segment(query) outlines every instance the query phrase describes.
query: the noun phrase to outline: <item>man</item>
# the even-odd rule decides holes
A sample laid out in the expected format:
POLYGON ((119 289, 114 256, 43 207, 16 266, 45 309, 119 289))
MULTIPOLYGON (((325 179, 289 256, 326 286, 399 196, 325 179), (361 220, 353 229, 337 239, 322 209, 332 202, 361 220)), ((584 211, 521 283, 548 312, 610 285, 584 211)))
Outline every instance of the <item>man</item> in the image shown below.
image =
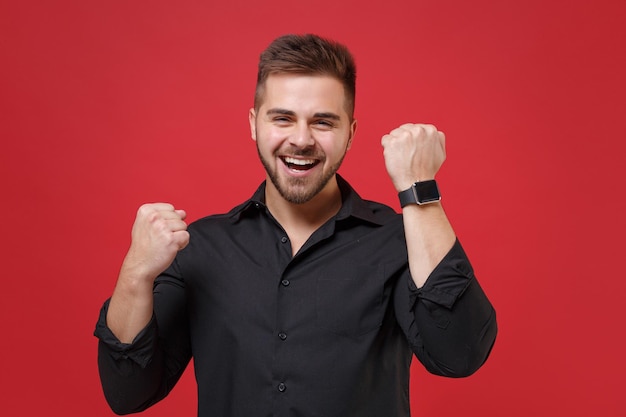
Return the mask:
POLYGON ((261 54, 254 107, 249 114, 251 134, 267 174, 266 180, 249 200, 223 215, 210 216, 186 226, 184 211, 163 202, 141 206, 132 230, 132 241, 111 299, 104 305, 95 331, 99 340, 99 366, 105 395, 114 412, 122 414, 143 410, 168 395, 192 357, 198 383, 198 416, 409 416, 409 368, 413 354, 434 374, 455 377, 469 376, 485 362, 496 336, 495 312, 480 287, 441 206, 434 178, 445 158, 444 135, 431 125, 405 124, 382 138, 386 168, 404 207, 401 215, 381 204, 362 200, 337 172, 358 128, 353 116, 356 72, 352 57, 344 46, 312 35, 279 37, 261 54))

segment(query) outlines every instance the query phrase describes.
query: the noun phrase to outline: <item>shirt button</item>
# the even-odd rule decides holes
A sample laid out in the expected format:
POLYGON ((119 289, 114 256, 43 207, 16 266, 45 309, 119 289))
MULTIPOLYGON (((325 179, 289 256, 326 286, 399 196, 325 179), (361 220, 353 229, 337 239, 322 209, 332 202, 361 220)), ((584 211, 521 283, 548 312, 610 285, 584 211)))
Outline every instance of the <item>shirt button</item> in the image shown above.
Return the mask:
POLYGON ((283 341, 287 339, 287 335, 283 332, 282 332, 278 334, 278 336, 282 341, 283 339, 283 341))
POLYGON ((281 242, 283 243, 287 243, 288 239, 288 238, 284 236, 281 238, 281 242))
POLYGON ((286 389, 286 385, 284 383, 280 383, 278 386, 278 390, 281 392, 284 392, 286 389))
POLYGON ((286 287, 287 286, 290 284, 290 281, 286 279, 285 279, 281 281, 281 284, 286 287))

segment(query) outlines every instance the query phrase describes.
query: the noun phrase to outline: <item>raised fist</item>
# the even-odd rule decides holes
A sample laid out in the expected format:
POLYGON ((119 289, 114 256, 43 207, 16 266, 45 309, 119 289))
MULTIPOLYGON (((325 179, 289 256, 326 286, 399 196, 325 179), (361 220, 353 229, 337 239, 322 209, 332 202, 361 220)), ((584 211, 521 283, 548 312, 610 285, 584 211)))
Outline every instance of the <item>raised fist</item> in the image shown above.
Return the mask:
POLYGON ((143 204, 139 209, 131 231, 132 241, 122 267, 128 272, 132 271, 134 276, 153 280, 170 265, 179 250, 183 249, 189 243, 189 234, 187 230, 187 225, 184 220, 186 216, 185 211, 176 209, 171 204, 165 203, 143 204))
POLYGON ((426 124, 404 124, 383 136, 381 142, 384 149, 384 158, 387 171, 397 191, 408 189, 415 182, 433 179, 446 158, 445 147, 445 135, 434 126, 426 124))

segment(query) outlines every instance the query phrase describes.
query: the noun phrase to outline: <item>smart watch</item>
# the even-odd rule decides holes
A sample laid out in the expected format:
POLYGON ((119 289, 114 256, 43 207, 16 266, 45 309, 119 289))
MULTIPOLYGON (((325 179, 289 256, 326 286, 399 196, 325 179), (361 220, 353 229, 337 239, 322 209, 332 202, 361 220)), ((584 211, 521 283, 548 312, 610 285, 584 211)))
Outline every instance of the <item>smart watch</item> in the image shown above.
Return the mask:
POLYGON ((420 205, 437 202, 441 200, 441 197, 435 180, 417 181, 409 189, 402 191, 398 194, 401 207, 404 207, 409 204, 415 204, 420 205))

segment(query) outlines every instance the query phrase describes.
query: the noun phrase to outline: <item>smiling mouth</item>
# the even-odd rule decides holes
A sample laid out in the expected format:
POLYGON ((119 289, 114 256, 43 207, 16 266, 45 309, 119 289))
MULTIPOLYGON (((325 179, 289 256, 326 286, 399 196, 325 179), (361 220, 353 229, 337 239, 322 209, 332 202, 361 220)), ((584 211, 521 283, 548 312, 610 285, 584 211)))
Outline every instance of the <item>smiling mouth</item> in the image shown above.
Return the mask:
POLYGON ((311 159, 298 159, 290 157, 281 157, 281 159, 286 166, 290 169, 300 171, 305 171, 311 169, 319 163, 319 160, 311 159))

